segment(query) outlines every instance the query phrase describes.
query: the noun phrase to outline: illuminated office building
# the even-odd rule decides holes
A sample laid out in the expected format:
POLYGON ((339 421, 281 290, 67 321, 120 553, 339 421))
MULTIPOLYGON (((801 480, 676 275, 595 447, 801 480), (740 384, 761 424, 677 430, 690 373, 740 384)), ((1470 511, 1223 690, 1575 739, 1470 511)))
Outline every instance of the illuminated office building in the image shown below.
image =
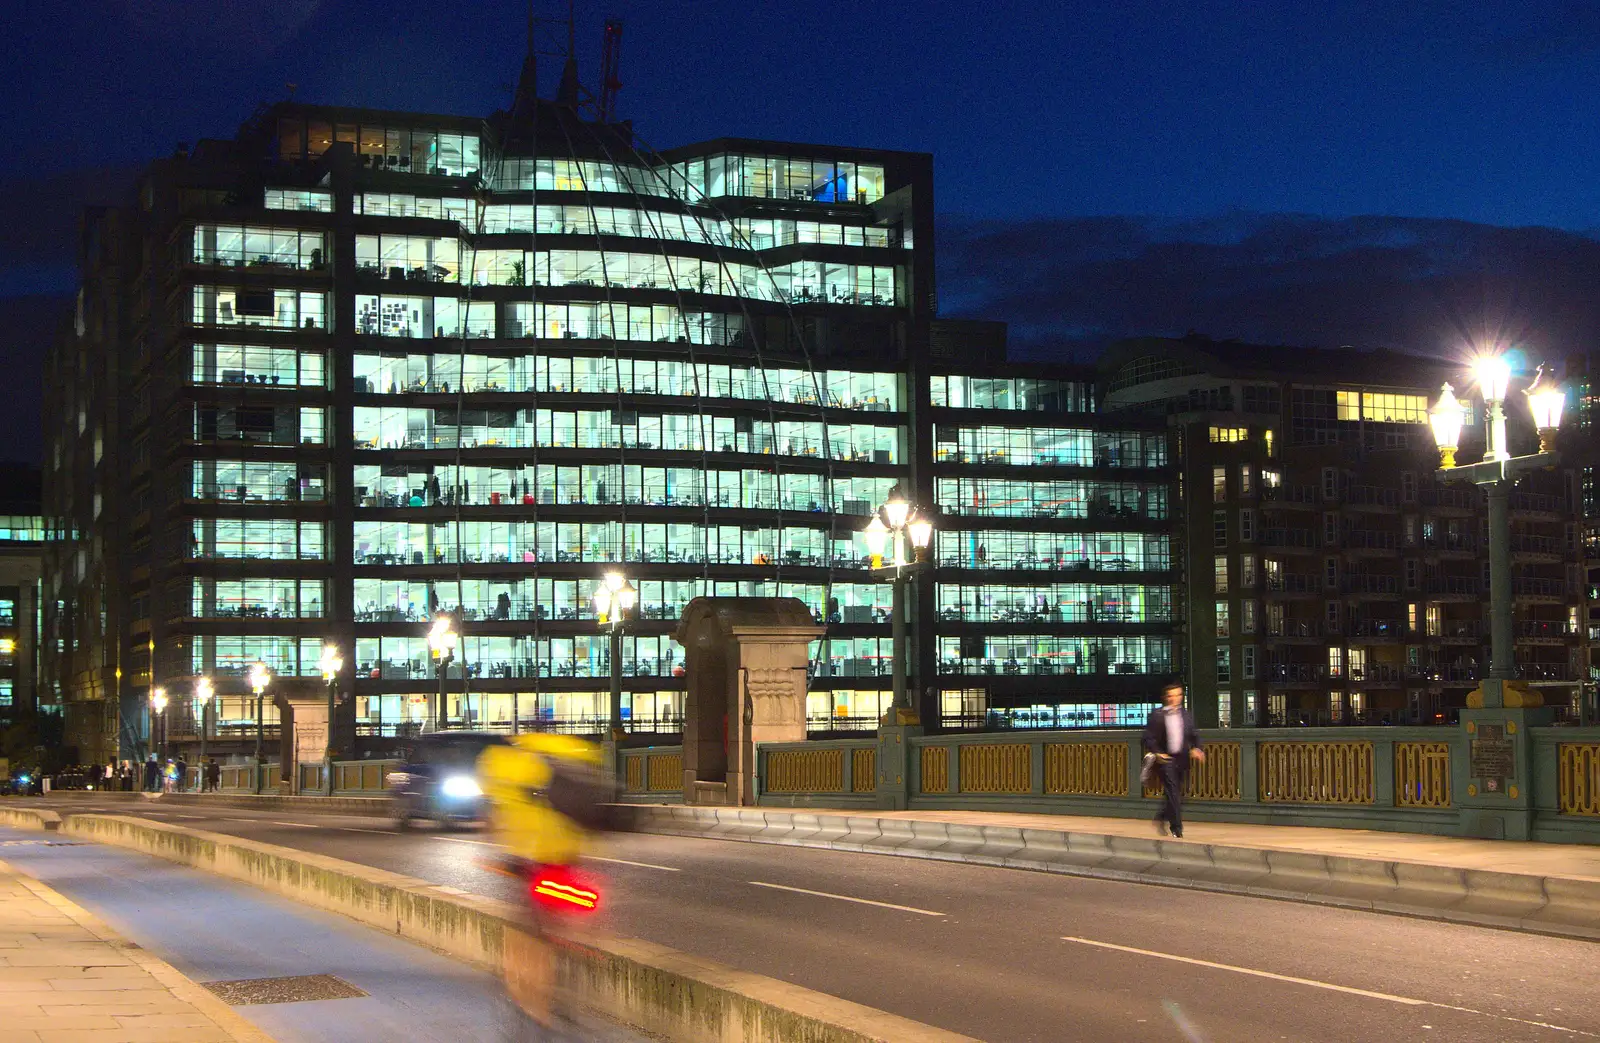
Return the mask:
MULTIPOLYGON (((636 733, 671 733, 680 726, 683 659, 669 634, 695 595, 797 596, 829 630, 814 649, 810 714, 814 731, 872 728, 889 702, 889 585, 868 571, 862 527, 898 484, 939 518, 939 569, 913 602, 917 696, 928 722, 1044 723, 1035 708, 1148 700, 1172 666, 1165 426, 1100 428, 1088 374, 999 371, 1004 327, 935 319, 931 156, 730 138, 655 153, 625 125, 585 119, 572 100, 536 100, 527 72, 510 110, 484 119, 282 104, 265 109, 229 141, 208 141, 150 166, 131 205, 88 215, 80 310, 49 368, 51 513, 81 534, 54 549, 50 620, 64 663, 53 682, 81 720, 141 720, 151 684, 168 687, 170 738, 197 738, 193 680, 215 678, 214 749, 237 753, 256 725, 242 672, 259 659, 276 673, 264 722, 274 733, 296 697, 318 698, 321 646, 336 643, 348 664, 336 738, 378 741, 436 726, 600 728, 611 666, 590 598, 603 572, 621 568, 639 591, 639 616, 622 640, 626 721, 636 733), (443 612, 461 632, 439 714, 427 624, 443 612)), ((118 731, 87 723, 73 734, 88 757, 118 731)), ((147 731, 123 727, 125 755, 147 731)))

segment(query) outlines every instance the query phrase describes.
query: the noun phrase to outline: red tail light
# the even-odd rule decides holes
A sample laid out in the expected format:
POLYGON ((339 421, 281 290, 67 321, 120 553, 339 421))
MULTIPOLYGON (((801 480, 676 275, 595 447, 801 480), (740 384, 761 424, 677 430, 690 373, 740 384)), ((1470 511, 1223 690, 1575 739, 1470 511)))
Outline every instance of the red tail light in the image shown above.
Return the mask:
POLYGON ((591 912, 598 907, 600 896, 598 891, 593 885, 566 866, 540 866, 530 875, 529 890, 531 901, 553 912, 578 913, 591 912))

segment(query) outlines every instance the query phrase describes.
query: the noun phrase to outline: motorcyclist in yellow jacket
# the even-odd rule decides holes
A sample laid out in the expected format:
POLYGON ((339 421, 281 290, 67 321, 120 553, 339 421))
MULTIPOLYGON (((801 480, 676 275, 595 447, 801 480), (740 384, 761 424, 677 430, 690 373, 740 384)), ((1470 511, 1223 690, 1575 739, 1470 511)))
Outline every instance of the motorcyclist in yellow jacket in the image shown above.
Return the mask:
POLYGON ((590 831, 572 818, 553 807, 547 795, 560 763, 567 762, 596 770, 603 764, 601 748, 577 737, 527 732, 505 743, 489 746, 478 760, 479 782, 488 803, 491 828, 510 857, 538 865, 576 865, 593 841, 590 831))

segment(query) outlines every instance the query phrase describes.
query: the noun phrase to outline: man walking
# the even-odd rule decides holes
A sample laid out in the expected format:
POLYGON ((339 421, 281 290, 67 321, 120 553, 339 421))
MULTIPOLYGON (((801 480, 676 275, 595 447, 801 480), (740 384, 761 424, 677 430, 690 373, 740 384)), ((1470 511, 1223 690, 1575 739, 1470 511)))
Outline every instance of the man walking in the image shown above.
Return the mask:
POLYGON ((1161 779, 1164 792, 1164 806, 1154 819, 1162 833, 1182 838, 1182 792, 1191 759, 1203 762, 1205 754, 1191 715, 1183 706, 1183 685, 1173 683, 1164 690, 1162 707, 1151 712, 1144 730, 1142 744, 1147 753, 1154 755, 1156 772, 1161 779))

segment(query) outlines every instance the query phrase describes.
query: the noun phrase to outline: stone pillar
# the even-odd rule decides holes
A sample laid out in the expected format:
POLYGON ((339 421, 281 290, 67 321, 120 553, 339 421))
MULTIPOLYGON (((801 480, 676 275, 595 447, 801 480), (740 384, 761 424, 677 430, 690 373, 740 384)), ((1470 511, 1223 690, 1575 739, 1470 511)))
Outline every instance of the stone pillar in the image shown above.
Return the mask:
MULTIPOLYGON (((297 699, 292 702, 292 742, 290 746, 289 771, 284 777, 291 793, 301 793, 301 765, 322 765, 327 754, 330 733, 326 700, 306 701, 297 699)), ((314 792, 321 795, 320 788, 314 792)))
POLYGON ((809 643, 824 633, 803 603, 793 598, 700 597, 688 603, 673 638, 686 649, 686 689, 683 748, 685 803, 750 806, 756 803, 756 743, 804 741, 809 643))

